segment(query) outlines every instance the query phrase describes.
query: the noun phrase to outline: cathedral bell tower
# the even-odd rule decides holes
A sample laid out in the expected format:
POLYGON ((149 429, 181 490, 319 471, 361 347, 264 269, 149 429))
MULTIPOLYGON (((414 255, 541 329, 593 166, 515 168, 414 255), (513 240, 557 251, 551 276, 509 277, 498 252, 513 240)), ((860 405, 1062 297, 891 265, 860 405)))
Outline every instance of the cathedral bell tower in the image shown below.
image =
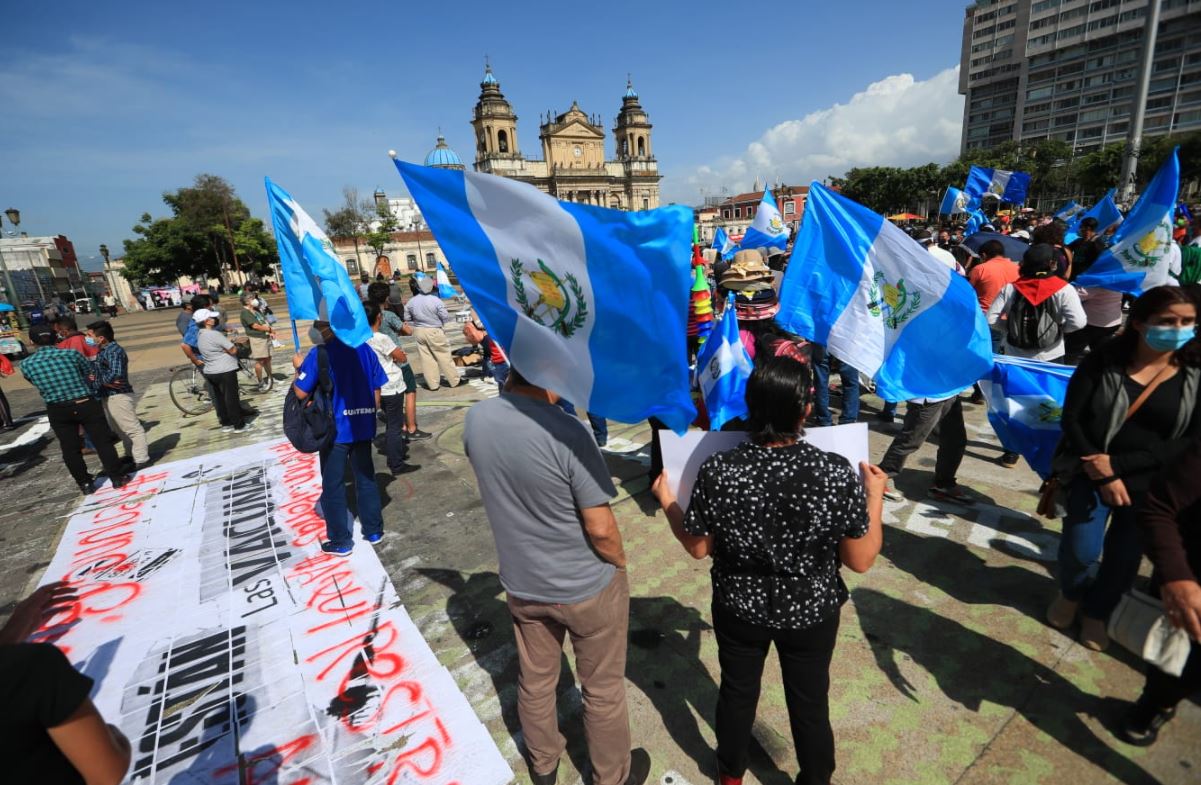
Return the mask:
POLYGON ((495 159, 519 159, 520 155, 517 139, 517 117, 512 108, 501 92, 499 83, 493 74, 490 64, 486 64, 485 75, 480 85, 481 92, 473 113, 472 125, 475 132, 476 147, 475 162, 477 171, 490 171, 489 161, 495 159))
POLYGON ((638 96, 632 86, 632 81, 628 79, 627 86, 622 102, 622 106, 617 116, 614 129, 617 159, 621 161, 643 161, 654 160, 651 144, 651 126, 647 115, 640 104, 638 96))

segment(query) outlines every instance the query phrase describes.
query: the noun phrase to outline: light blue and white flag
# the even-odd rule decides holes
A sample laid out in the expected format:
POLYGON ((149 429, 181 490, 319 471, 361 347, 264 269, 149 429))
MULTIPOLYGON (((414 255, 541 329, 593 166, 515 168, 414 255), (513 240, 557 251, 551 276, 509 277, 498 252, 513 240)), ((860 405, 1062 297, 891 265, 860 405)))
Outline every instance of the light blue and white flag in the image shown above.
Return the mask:
POLYGON ((728 260, 732 258, 738 250, 738 246, 729 236, 723 228, 719 227, 715 232, 713 241, 712 248, 718 251, 719 257, 723 260, 728 260))
POLYGON ((1071 200, 1053 215, 1056 219, 1067 222, 1079 213, 1084 210, 1084 207, 1073 200, 1071 200))
POLYGON ((826 346, 831 353, 875 380, 878 394, 888 401, 946 397, 962 391, 987 372, 993 361, 988 327, 971 284, 891 223, 872 211, 815 182, 811 186, 804 218, 781 287, 778 323, 786 329, 826 346))
POLYGON ((979 382, 987 401, 987 415, 990 423, 1005 449, 1022 455, 1033 470, 1045 480, 1051 474, 1051 459, 1061 436, 1061 418, 1067 388, 1074 367, 1005 356, 996 356, 992 371, 979 382))
POLYGON ((1097 234, 1102 235, 1111 228, 1119 225, 1123 222, 1123 217, 1113 198, 1117 189, 1111 189, 1096 205, 1086 211, 1078 214, 1071 219, 1065 232, 1065 245, 1070 244, 1078 239, 1079 227, 1084 218, 1091 217, 1098 221, 1097 234))
POLYGON ((979 198, 973 198, 961 189, 948 187, 939 209, 939 214, 952 215, 960 213, 969 213, 975 211, 980 205, 979 198))
POLYGON ((443 299, 453 299, 458 296, 453 287, 450 283, 448 275, 443 266, 442 261, 437 261, 436 278, 438 296, 443 299))
POLYGON ((972 165, 963 190, 970 196, 981 201, 985 194, 992 194, 1011 204, 1021 204, 1025 202, 1030 182, 1030 174, 1023 172, 1015 172, 972 165))
POLYGON ((696 416, 690 393, 686 331, 691 284, 692 210, 678 205, 631 213, 556 200, 530 185, 502 177, 426 167, 397 161, 396 165, 490 336, 497 340, 516 369, 532 383, 551 390, 596 415, 632 424, 655 416, 672 429, 682 433, 696 416))
POLYGON ((338 259, 332 243, 316 223, 284 189, 265 178, 269 208, 273 224, 291 320, 308 319, 328 321, 335 335, 344 343, 356 347, 366 342, 372 335, 360 297, 353 284, 346 269, 338 259))
POLYGON ((775 201, 769 190, 765 189, 762 199, 751 224, 745 233, 740 244, 740 249, 748 249, 764 247, 774 247, 783 250, 787 245, 789 231, 783 222, 775 201))
POLYGON ((985 225, 989 224, 989 218, 982 210, 976 209, 971 212, 965 227, 964 236, 966 238, 980 231, 985 225))
POLYGON ((1170 275, 1173 262, 1179 263, 1179 252, 1172 239, 1174 213, 1179 185, 1178 147, 1169 156, 1114 234, 1112 245, 1073 283, 1081 287, 1097 287, 1136 295, 1172 280, 1170 275))
POLYGON ((746 385, 753 368, 751 359, 740 339, 738 323, 734 305, 734 295, 730 294, 728 303, 718 324, 703 346, 697 359, 696 382, 703 395, 708 413, 711 430, 720 430, 725 423, 733 419, 746 416, 748 411, 745 398, 746 385))

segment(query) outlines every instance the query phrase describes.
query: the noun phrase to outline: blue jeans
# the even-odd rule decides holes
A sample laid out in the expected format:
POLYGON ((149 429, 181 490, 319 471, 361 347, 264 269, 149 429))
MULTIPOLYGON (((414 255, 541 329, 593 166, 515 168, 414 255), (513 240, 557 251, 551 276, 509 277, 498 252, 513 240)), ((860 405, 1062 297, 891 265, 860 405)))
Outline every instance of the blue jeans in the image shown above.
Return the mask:
POLYGON ((360 524, 364 536, 383 532, 381 501, 375 478, 371 440, 350 443, 337 443, 321 453, 322 487, 321 501, 322 513, 325 519, 327 539, 333 544, 339 546, 353 546, 353 534, 348 516, 345 472, 349 462, 354 479, 360 524))
MULTIPOLYGON (((599 446, 604 446, 607 442, 608 432, 607 421, 603 418, 589 413, 588 418, 596 441, 599 446)), ((560 398, 558 404, 562 410, 573 417, 577 416, 577 412, 573 404, 564 399, 560 398)))
POLYGON ((1091 481, 1084 476, 1074 480, 1069 488, 1058 554, 1060 588, 1066 599, 1082 602, 1081 610, 1085 616, 1104 621, 1133 583, 1141 561, 1142 549, 1136 525, 1137 511, 1142 501, 1142 495, 1132 496, 1132 506, 1111 509, 1103 504, 1091 481))
POLYGON ((491 373, 494 380, 498 386, 503 388, 508 376, 510 368, 509 363, 504 362, 500 363, 493 363, 491 367, 491 373))
MULTIPOLYGON (((816 375, 814 413, 819 425, 828 426, 833 424, 833 418, 829 406, 829 397, 830 355, 828 351, 823 351, 821 360, 814 364, 816 375)), ((857 422, 859 414, 860 398, 858 371, 845 362, 841 364, 840 375, 843 401, 842 412, 839 418, 839 424, 847 424, 857 422)))

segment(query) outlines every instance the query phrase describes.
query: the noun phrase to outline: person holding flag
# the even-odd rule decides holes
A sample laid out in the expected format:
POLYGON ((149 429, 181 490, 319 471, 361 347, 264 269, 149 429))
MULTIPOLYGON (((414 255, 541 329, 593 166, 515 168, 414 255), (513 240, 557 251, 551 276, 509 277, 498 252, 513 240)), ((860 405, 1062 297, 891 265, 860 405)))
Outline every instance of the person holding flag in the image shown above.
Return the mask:
POLYGON ((741 249, 768 248, 777 248, 783 250, 787 246, 789 234, 788 230, 782 219, 774 198, 769 190, 765 189, 764 194, 753 220, 744 235, 740 245, 741 249))

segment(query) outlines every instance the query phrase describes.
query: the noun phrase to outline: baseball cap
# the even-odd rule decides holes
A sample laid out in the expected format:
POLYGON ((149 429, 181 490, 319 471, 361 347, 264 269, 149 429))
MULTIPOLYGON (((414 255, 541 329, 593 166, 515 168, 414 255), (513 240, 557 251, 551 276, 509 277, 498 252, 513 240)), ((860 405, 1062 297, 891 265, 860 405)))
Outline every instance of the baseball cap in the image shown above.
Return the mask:
POLYGON ((220 315, 217 311, 204 308, 202 308, 195 311, 192 316, 193 322, 201 323, 210 318, 219 319, 220 315))

